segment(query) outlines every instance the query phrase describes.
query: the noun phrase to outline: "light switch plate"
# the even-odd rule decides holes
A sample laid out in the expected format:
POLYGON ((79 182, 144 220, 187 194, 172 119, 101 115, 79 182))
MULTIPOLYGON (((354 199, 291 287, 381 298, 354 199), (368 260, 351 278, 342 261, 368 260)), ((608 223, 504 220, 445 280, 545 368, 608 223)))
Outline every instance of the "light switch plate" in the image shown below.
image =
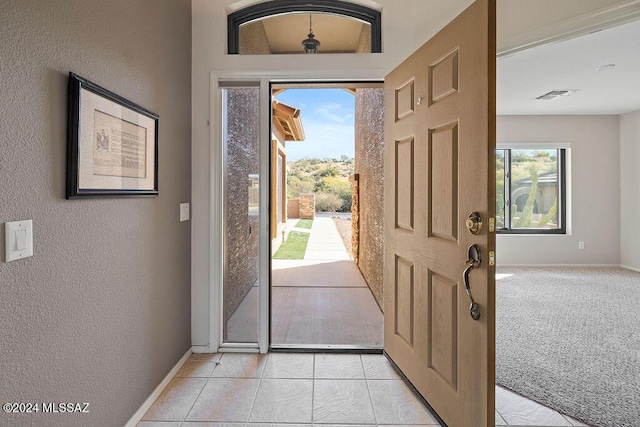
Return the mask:
POLYGON ((190 212, 189 203, 181 203, 180 206, 180 222, 188 221, 190 218, 190 212))
POLYGON ((20 221, 9 222, 5 223, 5 260, 8 262, 33 256, 33 243, 32 220, 24 220, 20 221))

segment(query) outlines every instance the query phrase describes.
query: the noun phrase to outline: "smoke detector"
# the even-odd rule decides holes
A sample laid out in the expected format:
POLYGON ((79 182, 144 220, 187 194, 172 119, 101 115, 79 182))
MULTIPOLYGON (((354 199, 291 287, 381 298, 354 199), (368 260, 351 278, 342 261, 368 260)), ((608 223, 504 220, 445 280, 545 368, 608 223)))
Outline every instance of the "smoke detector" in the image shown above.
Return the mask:
POLYGON ((580 90, 578 89, 563 89, 559 90, 553 90, 545 94, 535 98, 535 99, 540 100, 551 100, 560 97, 564 97, 569 96, 574 93, 580 90))

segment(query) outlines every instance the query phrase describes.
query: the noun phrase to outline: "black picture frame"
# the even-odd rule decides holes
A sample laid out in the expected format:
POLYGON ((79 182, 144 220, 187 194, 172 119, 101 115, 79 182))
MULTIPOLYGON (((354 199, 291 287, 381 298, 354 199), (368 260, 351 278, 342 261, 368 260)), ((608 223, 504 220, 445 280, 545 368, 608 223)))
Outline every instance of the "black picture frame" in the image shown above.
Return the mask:
POLYGON ((158 195, 158 142, 159 116, 143 107, 124 98, 82 77, 70 72, 68 90, 68 121, 66 199, 105 197, 152 197, 158 195))

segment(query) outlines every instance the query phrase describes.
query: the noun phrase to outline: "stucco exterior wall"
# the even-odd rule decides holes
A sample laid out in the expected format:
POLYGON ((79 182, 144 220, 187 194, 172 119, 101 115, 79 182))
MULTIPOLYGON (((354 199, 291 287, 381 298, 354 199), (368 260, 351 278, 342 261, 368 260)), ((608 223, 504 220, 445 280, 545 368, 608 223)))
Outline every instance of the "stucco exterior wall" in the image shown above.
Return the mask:
POLYGON ((354 53, 371 53, 371 25, 363 25, 359 37, 357 46, 354 53))
POLYGON ((0 245, 0 402, 89 402, 89 413, 27 414, 0 414, 0 426, 95 427, 123 426, 190 347, 190 265, 191 221, 179 222, 179 203, 191 201, 191 1, 160 0, 148 1, 112 0, 2 0, 0 8, 0 218, 0 241, 4 242, 4 221, 33 219, 34 257, 5 263, 4 244, 0 245), (150 198, 107 198, 65 200, 68 72, 73 72, 159 114, 159 196, 150 198))
POLYGON ((259 171, 259 108, 257 87, 245 89, 228 89, 226 100, 227 110, 226 119, 226 151, 227 155, 226 172, 225 222, 226 228, 225 244, 227 250, 226 255, 224 300, 225 320, 229 319, 255 282, 258 276, 259 229, 258 204, 258 188, 255 181, 259 171))
POLYGON ((384 145, 384 88, 367 88, 356 90, 355 117, 355 173, 359 175, 359 221, 360 225, 359 236, 358 265, 379 306, 383 309, 383 281, 384 235, 383 223, 384 217, 384 163, 383 159, 384 145))
POLYGON ((244 55, 255 54, 270 54, 272 53, 269 45, 266 32, 262 21, 259 21, 247 24, 241 27, 239 33, 239 53, 244 55))

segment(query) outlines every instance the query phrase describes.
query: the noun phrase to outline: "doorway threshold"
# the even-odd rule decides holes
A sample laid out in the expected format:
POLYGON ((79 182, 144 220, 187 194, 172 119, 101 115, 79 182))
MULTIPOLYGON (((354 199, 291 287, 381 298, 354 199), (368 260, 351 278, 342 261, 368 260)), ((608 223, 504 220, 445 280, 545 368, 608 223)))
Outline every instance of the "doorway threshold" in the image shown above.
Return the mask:
POLYGON ((271 352, 288 352, 311 353, 336 353, 367 354, 383 354, 383 347, 373 346, 343 345, 313 344, 287 345, 279 345, 273 345, 269 348, 271 352))

